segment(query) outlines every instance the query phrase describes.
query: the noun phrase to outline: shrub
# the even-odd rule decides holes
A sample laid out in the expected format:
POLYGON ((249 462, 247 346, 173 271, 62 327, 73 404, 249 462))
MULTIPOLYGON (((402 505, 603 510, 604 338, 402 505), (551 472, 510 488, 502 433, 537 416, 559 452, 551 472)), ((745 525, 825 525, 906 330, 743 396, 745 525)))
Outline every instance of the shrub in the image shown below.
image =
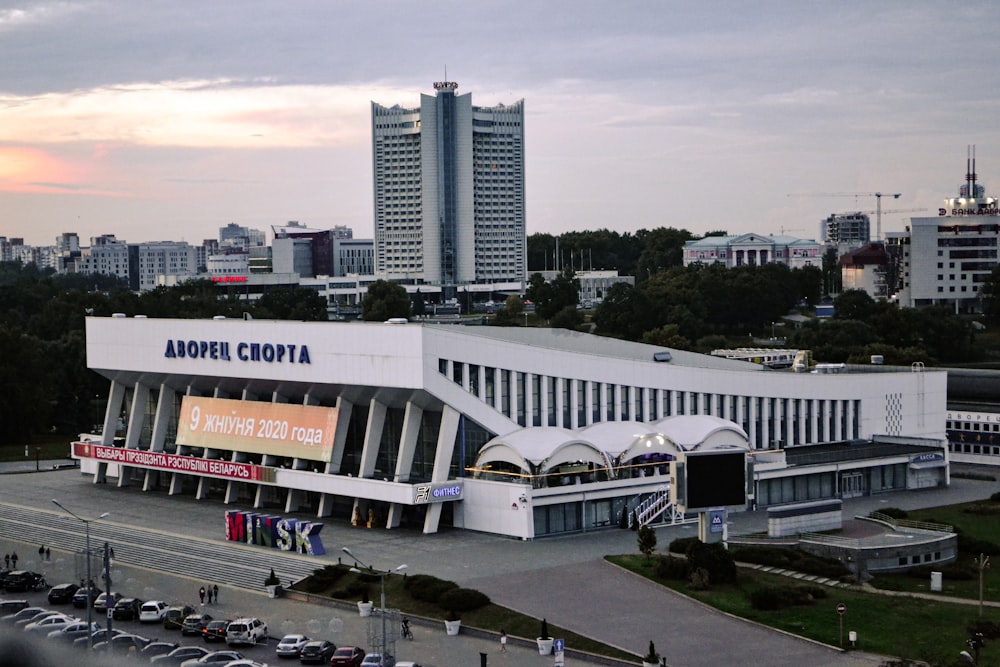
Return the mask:
POLYGON ((458 612, 471 611, 485 606, 490 603, 489 597, 482 592, 472 589, 456 587, 446 590, 440 597, 438 603, 444 609, 458 612))
POLYGON ((459 587, 455 582, 440 579, 431 575, 418 574, 407 578, 404 582, 404 587, 414 599, 435 604, 438 604, 442 595, 447 591, 459 587))
POLYGON ((809 605, 818 599, 823 599, 827 597, 827 592, 823 587, 805 584, 790 586, 772 586, 755 590, 750 595, 751 606, 755 609, 763 611, 774 611, 791 606, 800 605, 809 605))
POLYGON ((909 517, 908 513, 904 510, 897 508, 888 507, 877 511, 882 514, 883 514, 895 519, 905 519, 909 517))
POLYGON ((747 546, 734 548, 729 551, 735 560, 745 562, 793 570, 804 573, 835 579, 850 573, 841 561, 835 558, 818 556, 795 548, 783 547, 747 546))
POLYGON ((710 573, 704 567, 692 568, 689 578, 689 585, 694 590, 707 590, 711 584, 711 580, 710 573))
POLYGON ((999 492, 992 494, 990 497, 990 501, 996 502, 1000 502, 1000 492, 999 492))
POLYGON ((1000 514, 1000 505, 994 502, 977 502, 979 503, 974 503, 962 509, 962 512, 966 514, 979 515, 995 515, 1000 514))
POLYGON ((732 555, 725 549, 721 543, 706 544, 696 540, 689 547, 686 554, 692 571, 702 568, 707 572, 711 581, 715 583, 734 583, 737 578, 737 569, 732 555))
POLYGON ((545 639, 551 638, 551 635, 549 633, 549 629, 547 623, 547 621, 544 617, 541 622, 540 634, 539 637, 545 639))
POLYGON ((670 543, 667 550, 672 553, 686 554, 692 544, 698 543, 701 541, 696 537, 686 537, 682 538, 677 538, 670 543))
POLYGON ((359 599, 363 596, 367 597, 367 586, 358 580, 353 580, 346 583, 343 587, 333 590, 330 595, 334 598, 338 599, 351 600, 359 599))
POLYGON ((957 530, 957 546, 960 553, 980 555, 978 554, 993 555, 1000 554, 1000 548, 997 544, 987 540, 979 539, 957 530))
POLYGON ((657 558, 655 569, 655 574, 659 579, 680 581, 688 579, 689 573, 689 565, 686 560, 668 555, 657 558))

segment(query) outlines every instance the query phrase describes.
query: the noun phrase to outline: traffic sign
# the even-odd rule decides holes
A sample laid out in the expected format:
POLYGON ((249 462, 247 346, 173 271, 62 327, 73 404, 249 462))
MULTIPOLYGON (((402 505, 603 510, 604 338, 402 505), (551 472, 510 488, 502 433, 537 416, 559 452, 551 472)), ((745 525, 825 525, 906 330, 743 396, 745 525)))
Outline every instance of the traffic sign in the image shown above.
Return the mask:
POLYGON ((844 603, 838 603, 836 610, 839 615, 844 615, 846 612, 846 604, 844 603))

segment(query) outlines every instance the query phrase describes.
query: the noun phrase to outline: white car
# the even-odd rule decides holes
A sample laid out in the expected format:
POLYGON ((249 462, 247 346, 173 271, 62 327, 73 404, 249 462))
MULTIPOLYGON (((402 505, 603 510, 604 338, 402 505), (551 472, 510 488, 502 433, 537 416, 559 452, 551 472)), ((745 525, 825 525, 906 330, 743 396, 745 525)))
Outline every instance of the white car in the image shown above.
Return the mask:
POLYGON ((302 647, 310 639, 306 636, 301 634, 288 634, 281 638, 275 650, 277 656, 293 658, 299 657, 302 647))
POLYGON ((395 667, 421 667, 421 664, 411 661, 401 661, 396 663, 395 667))
POLYGON ((80 619, 68 615, 60 614, 56 614, 34 622, 25 625, 24 630, 28 632, 46 634, 52 631, 60 630, 64 627, 79 622, 80 619))
POLYGON ((179 667, 222 667, 229 663, 245 659, 243 655, 237 652, 228 650, 222 650, 209 653, 201 657, 183 661, 179 667))
POLYGON ((383 656, 378 653, 370 653, 365 656, 360 667, 395 667, 395 658, 389 655, 383 656))
POLYGON ((226 635, 226 644, 231 647, 238 644, 253 645, 260 643, 267 643, 268 637, 268 628, 259 618, 240 618, 233 621, 227 626, 226 635))
POLYGON ((162 622, 165 613, 168 607, 167 603, 163 601, 155 600, 146 602, 141 605, 139 613, 139 621, 142 623, 155 623, 162 622))

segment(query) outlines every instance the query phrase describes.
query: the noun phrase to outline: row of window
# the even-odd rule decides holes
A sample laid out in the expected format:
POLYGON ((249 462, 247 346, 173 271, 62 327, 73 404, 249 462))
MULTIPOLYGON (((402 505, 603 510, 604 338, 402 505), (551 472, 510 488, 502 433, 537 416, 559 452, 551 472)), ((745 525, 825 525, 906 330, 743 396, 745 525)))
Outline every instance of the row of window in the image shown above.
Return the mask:
POLYGON ((546 376, 439 359, 439 372, 522 426, 557 426, 570 429, 604 421, 654 421, 668 416, 705 414, 727 419, 741 425, 756 449, 860 438, 860 400, 834 400, 743 396, 642 387, 546 376))

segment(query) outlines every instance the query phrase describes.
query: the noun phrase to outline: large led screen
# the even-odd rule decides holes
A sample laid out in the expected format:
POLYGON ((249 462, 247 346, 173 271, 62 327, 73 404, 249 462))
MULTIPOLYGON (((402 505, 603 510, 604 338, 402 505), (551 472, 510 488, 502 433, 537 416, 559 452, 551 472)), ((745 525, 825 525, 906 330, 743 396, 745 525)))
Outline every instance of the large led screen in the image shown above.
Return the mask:
POLYGON ((685 454, 686 500, 685 506, 687 510, 695 510, 726 506, 730 507, 746 505, 747 470, 746 451, 734 451, 712 452, 699 453, 689 452, 685 454))
POLYGON ((337 408, 187 396, 183 396, 177 431, 176 443, 180 445, 220 449, 330 462, 338 415, 337 408))

